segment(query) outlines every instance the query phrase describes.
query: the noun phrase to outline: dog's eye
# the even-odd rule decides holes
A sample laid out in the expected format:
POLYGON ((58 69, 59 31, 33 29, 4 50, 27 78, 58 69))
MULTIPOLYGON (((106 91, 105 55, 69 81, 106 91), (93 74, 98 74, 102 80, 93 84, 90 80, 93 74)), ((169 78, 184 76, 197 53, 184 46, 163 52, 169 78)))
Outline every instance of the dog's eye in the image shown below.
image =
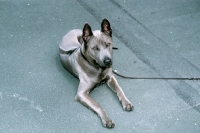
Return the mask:
POLYGON ((106 48, 107 47, 110 47, 110 43, 105 43, 106 48))
POLYGON ((92 48, 95 49, 93 50, 99 51, 99 48, 96 46, 92 48))

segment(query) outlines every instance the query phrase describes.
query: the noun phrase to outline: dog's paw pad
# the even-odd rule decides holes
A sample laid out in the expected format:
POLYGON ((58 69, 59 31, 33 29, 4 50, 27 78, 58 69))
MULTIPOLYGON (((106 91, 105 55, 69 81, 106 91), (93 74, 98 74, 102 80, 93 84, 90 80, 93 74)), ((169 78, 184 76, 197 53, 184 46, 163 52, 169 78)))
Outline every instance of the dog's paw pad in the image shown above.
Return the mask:
POLYGON ((115 126, 116 125, 112 122, 110 121, 106 123, 106 127, 109 128, 114 128, 115 126))
POLYGON ((134 107, 130 102, 122 102, 123 108, 125 111, 132 111, 134 107))
POLYGON ((132 104, 127 104, 124 109, 124 110, 128 111, 132 111, 134 107, 132 104))
POLYGON ((114 128, 115 126, 115 124, 111 121, 113 120, 106 120, 104 121, 103 122, 103 126, 107 128, 114 128))

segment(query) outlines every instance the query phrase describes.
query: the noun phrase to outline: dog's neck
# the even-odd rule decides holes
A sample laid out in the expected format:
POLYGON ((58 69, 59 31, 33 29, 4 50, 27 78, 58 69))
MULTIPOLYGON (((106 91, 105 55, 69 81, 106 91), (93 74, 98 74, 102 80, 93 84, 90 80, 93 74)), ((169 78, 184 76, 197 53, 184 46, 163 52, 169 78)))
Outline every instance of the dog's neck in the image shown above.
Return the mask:
POLYGON ((80 46, 80 52, 82 57, 90 64, 95 67, 100 67, 99 64, 98 65, 95 61, 91 61, 90 58, 88 58, 85 52, 85 44, 83 43, 81 48, 80 46))
POLYGON ((81 49, 80 48, 80 52, 83 58, 89 63, 93 66, 98 66, 94 64, 89 61, 83 53, 81 49))

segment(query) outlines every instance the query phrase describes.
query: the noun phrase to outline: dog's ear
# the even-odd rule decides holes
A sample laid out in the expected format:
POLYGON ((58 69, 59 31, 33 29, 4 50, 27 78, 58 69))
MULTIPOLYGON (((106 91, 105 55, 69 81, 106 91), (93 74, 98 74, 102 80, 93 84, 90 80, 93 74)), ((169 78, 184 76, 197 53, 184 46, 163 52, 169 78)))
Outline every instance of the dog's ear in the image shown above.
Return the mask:
POLYGON ((112 37, 112 30, 110 24, 110 23, 107 19, 103 19, 101 25, 101 31, 108 35, 108 36, 112 37))
POLYGON ((93 34, 92 30, 89 24, 87 22, 84 26, 82 33, 83 31, 82 36, 84 43, 87 43, 89 39, 93 34))

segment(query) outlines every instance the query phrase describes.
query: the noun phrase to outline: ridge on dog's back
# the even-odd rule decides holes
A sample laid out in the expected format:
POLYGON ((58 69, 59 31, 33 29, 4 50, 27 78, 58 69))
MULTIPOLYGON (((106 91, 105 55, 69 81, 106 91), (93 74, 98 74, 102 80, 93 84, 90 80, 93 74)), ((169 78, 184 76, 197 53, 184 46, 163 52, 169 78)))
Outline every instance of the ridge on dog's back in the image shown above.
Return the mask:
POLYGON ((60 48, 65 51, 70 51, 81 46, 80 42, 78 41, 82 41, 79 39, 82 39, 82 30, 78 29, 76 29, 69 31, 62 39, 61 43, 59 45, 60 48))

